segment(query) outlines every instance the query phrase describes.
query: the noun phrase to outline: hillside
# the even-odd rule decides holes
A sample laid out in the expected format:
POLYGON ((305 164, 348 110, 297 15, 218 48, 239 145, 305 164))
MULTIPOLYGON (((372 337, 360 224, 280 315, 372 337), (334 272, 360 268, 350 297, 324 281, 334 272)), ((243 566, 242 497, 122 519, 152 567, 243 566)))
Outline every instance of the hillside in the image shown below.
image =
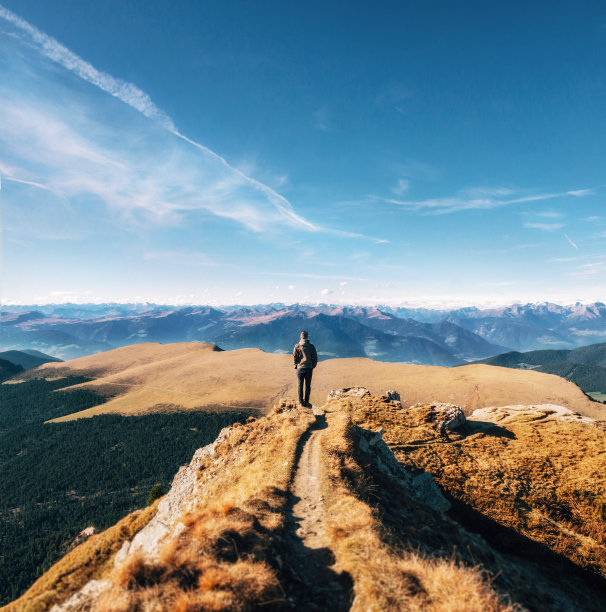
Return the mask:
POLYGON ((11 378, 24 370, 22 367, 8 360, 0 358, 0 382, 11 378))
POLYGON ((599 343, 570 350, 544 350, 524 352, 510 352, 498 355, 476 362, 485 364, 518 369, 526 369, 531 368, 537 371, 558 375, 575 383, 587 394, 606 394, 606 343, 599 343))
POLYGON ((419 405, 406 409, 395 406, 369 409, 368 400, 349 399, 355 422, 364 427, 385 429, 385 440, 401 464, 410 469, 421 469, 431 473, 453 505, 452 515, 468 528, 480 534, 499 549, 517 553, 538 563, 553 563, 564 558, 600 577, 606 578, 606 516, 604 502, 606 487, 606 421, 596 424, 559 406, 550 405, 487 407, 476 410, 467 418, 465 424, 451 431, 441 424, 455 419, 456 411, 452 405, 437 404, 419 405), (558 555, 549 555, 546 549, 558 555))
MULTIPOLYGON (((76 386, 111 396, 105 404, 80 412, 78 416, 113 413, 128 415, 162 411, 171 406, 187 409, 222 406, 226 408, 251 407, 266 411, 282 396, 295 396, 296 378, 290 355, 269 354, 256 349, 217 351, 215 346, 198 343, 183 343, 163 345, 150 343, 130 346, 62 363, 47 363, 18 377, 24 379, 35 377, 54 378, 70 375, 86 376, 95 380, 76 386)), ((332 359, 320 363, 314 374, 311 400, 319 404, 331 389, 362 384, 376 394, 387 388, 401 388, 406 405, 430 401, 452 402, 463 407, 467 413, 487 405, 532 404, 558 404, 594 418, 602 418, 606 409, 601 404, 591 401, 573 384, 558 377, 536 372, 476 365, 447 368, 386 363, 364 359, 332 359)), ((69 420, 74 414, 57 420, 69 420)))
POLYGON ((451 406, 424 405, 405 410, 389 397, 373 397, 363 391, 337 394, 322 409, 302 410, 283 400, 270 415, 224 429, 214 443, 195 452, 192 462, 180 469, 167 496, 147 511, 134 513, 110 530, 89 538, 43 575, 7 612, 26 609, 65 611, 130 611, 142 609, 212 610, 434 610, 438 611, 602 610, 604 593, 604 518, 596 504, 606 484, 604 458, 593 451, 605 442, 604 430, 558 407, 539 413, 534 407, 484 410, 466 424, 459 409, 451 406), (559 473, 542 468, 546 455, 558 447, 559 473), (500 516, 501 528, 490 540, 483 521, 495 521, 491 514, 500 516), (551 509, 550 491, 562 489, 560 503, 551 509), (385 424, 385 438, 365 427, 385 424), (497 493, 504 494, 502 503, 490 509, 497 493), (446 456, 460 453, 459 465, 446 456), (502 519, 509 503, 510 523, 502 519), (405 416, 405 428, 395 416, 405 416), (572 516, 557 515, 567 508, 572 516), (447 498, 433 481, 433 473, 447 498), (519 468, 510 459, 521 458, 519 468))
POLYGON ((17 350, 0 352, 0 359, 5 360, 20 366, 24 369, 30 369, 49 362, 59 362, 62 360, 38 351, 32 350, 17 351, 17 350))

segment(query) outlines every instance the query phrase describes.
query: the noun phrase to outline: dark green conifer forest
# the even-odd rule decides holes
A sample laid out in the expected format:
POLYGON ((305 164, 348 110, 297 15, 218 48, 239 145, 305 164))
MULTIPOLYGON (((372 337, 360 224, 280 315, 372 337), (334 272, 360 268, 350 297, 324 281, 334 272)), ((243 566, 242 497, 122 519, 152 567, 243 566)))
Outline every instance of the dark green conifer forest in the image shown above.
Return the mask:
POLYGON ((55 381, 35 380, 18 384, 0 384, 0 577, 0 605, 15 599, 68 550, 80 531, 91 525, 100 530, 112 525, 129 512, 146 505, 151 489, 157 484, 166 492, 179 466, 190 461, 195 450, 213 441, 221 429, 237 421, 242 422, 254 411, 222 412, 197 411, 162 413, 133 417, 104 415, 57 424, 44 424, 46 420, 72 413, 100 404, 107 400, 87 390, 54 391, 87 380, 77 377, 55 381))

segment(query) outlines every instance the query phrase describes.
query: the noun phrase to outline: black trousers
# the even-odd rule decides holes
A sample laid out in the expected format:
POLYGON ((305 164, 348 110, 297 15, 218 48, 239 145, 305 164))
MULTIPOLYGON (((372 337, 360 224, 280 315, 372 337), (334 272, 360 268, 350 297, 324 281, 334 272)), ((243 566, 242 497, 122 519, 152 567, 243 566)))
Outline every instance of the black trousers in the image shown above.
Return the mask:
POLYGON ((298 388, 299 404, 308 403, 309 401, 310 392, 313 369, 309 368, 303 369, 297 369, 298 384, 298 388), (305 392, 303 391, 304 383, 305 381, 305 392))

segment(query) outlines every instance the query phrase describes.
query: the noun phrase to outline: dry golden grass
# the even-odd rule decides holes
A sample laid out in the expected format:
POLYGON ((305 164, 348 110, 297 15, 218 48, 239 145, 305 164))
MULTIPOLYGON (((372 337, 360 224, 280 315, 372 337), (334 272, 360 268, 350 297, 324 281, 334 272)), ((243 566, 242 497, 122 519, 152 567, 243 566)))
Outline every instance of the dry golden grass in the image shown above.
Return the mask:
MULTIPOLYGON (((215 352, 212 345, 197 343, 157 344, 150 343, 129 346, 63 363, 47 363, 25 376, 54 377, 71 374, 85 375, 97 379, 82 386, 113 396, 107 403, 57 420, 69 420, 103 413, 142 414, 163 405, 179 406, 183 409, 206 407, 257 407, 267 412, 282 397, 296 397, 296 379, 290 355, 269 354, 256 349, 215 352)), ((320 363, 314 374, 311 402, 320 405, 330 390, 349 386, 364 386, 377 395, 390 388, 399 390, 407 405, 419 402, 441 401, 459 404, 468 413, 479 407, 514 404, 551 403, 564 406, 594 418, 606 418, 606 409, 603 405, 589 400, 574 384, 555 376, 532 371, 515 370, 484 365, 474 365, 450 368, 376 362, 368 359, 331 359, 320 363)))
MULTIPOLYGON (((430 472, 443 489, 459 503, 455 508, 455 515, 462 520, 475 521, 486 517, 565 557, 580 566, 606 578, 606 431, 602 428, 553 418, 548 410, 512 411, 500 415, 499 425, 469 420, 466 428, 445 434, 436 432, 431 406, 424 405, 402 410, 392 405, 351 403, 355 421, 371 429, 385 427, 385 438, 400 462, 405 466, 430 472), (481 515, 472 516, 475 510, 481 515)), ((510 544, 522 551, 524 546, 521 540, 510 544)), ((487 523, 487 530, 495 532, 487 523)))
MULTIPOLYGON (((328 416, 331 427, 323 435, 323 448, 326 470, 325 495, 327 507, 328 534, 338 566, 353 576, 355 598, 351 609, 357 611, 382 611, 391 610, 455 612, 460 610, 483 612, 514 610, 522 608, 507 603, 493 588, 481 569, 472 565, 467 566, 453 556, 431 558, 404 544, 407 535, 390 532, 380 518, 377 504, 382 497, 395 493, 392 482, 391 491, 382 491, 378 481, 369 476, 359 463, 355 429, 349 415, 341 413, 328 416), (368 500, 374 500, 375 507, 368 500)), ((420 507, 409 499, 400 498, 402 518, 419 521, 419 525, 437 521, 423 512, 420 507)))
POLYGON ((153 505, 128 515, 115 525, 104 531, 91 537, 71 551, 44 574, 19 598, 2 609, 8 612, 40 612, 48 609, 56 603, 62 602, 85 585, 90 580, 103 578, 113 568, 113 559, 124 541, 132 539, 155 515, 159 501, 158 499, 153 505))
POLYGON ((271 418, 253 419, 246 424, 234 426, 226 440, 218 446, 215 456, 208 466, 203 466, 199 476, 196 509, 182 518, 183 528, 178 537, 164 544, 157 559, 148 559, 136 554, 115 569, 111 576, 112 589, 104 593, 94 608, 101 611, 172 610, 190 611, 207 610, 233 611, 277 607, 286 600, 279 579, 279 556, 288 505, 288 490, 294 466, 298 441, 314 419, 308 414, 286 405, 279 408, 271 418))

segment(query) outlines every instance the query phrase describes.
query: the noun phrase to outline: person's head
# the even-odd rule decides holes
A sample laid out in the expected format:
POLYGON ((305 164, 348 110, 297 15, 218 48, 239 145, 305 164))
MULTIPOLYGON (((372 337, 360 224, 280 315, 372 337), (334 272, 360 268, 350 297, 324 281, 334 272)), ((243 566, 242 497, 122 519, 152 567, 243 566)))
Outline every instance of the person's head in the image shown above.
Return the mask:
POLYGON ((306 331, 301 331, 301 340, 308 339, 308 332, 306 331))

